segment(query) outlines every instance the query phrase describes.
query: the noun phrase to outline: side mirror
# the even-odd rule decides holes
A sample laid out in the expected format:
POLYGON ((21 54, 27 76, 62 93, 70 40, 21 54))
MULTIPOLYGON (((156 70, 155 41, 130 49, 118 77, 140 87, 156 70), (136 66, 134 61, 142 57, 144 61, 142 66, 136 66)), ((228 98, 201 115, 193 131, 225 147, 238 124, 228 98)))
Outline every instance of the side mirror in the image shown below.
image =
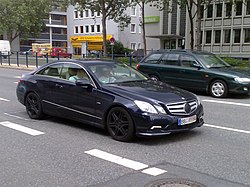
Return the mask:
POLYGON ((90 81, 88 80, 90 79, 86 79, 82 78, 84 79, 78 79, 75 81, 76 85, 86 89, 88 89, 92 90, 93 87, 90 81))

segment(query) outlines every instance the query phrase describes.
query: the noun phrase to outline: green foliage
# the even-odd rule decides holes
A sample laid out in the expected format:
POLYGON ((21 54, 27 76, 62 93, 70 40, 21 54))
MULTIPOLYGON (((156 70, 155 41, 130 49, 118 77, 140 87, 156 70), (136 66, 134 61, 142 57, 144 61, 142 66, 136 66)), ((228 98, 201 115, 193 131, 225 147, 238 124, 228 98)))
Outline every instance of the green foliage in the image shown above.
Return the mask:
MULTIPOLYGON (((113 53, 115 54, 119 54, 124 55, 126 53, 128 54, 132 52, 132 50, 124 47, 122 43, 118 41, 116 41, 113 46, 113 53)), ((110 41, 107 41, 106 46, 107 46, 107 50, 108 54, 111 54, 112 52, 112 44, 111 46, 110 41)))
POLYGON ((229 64, 233 66, 236 66, 242 68, 250 68, 250 61, 246 60, 243 60, 235 58, 227 57, 223 57, 222 59, 229 64))
POLYGON ((10 42, 11 42, 17 37, 21 35, 24 36, 32 35, 33 36, 38 36, 40 32, 44 27, 43 19, 47 19, 48 17, 49 12, 51 11, 51 7, 52 1, 48 0, 0 0, 0 34, 7 34, 7 36, 10 42))
MULTIPOLYGON (((114 59, 116 60, 116 61, 124 63, 128 65, 130 65, 130 57, 119 57, 114 59)), ((132 59, 132 65, 131 63, 132 67, 136 67, 136 66, 138 63, 136 60, 132 59)))

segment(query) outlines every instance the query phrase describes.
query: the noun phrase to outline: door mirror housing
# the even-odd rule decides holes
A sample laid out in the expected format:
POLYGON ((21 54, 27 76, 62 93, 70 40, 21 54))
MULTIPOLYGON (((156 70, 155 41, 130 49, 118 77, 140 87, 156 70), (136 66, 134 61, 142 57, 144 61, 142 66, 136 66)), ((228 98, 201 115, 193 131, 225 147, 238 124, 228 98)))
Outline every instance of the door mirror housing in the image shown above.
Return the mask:
POLYGON ((78 79, 75 81, 76 85, 86 89, 91 89, 92 91, 93 86, 90 81, 91 80, 87 79, 81 78, 82 79, 78 79))
POLYGON ((193 62, 192 67, 194 67, 198 69, 202 69, 202 66, 200 64, 194 63, 193 62))

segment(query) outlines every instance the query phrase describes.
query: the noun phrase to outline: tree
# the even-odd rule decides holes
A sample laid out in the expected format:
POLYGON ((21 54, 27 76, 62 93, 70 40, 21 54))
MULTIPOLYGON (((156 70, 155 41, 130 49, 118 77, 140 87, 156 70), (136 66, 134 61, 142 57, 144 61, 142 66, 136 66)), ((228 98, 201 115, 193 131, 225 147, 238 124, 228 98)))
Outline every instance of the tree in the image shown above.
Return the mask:
POLYGON ((49 0, 12 0, 0 0, 0 34, 6 34, 11 44, 13 40, 19 36, 25 37, 30 36, 38 36, 44 27, 45 26, 43 20, 44 19, 48 18, 49 13, 51 10, 51 1, 49 0))
POLYGON ((113 1, 115 0, 69 0, 69 3, 75 6, 76 5, 80 9, 84 10, 85 9, 89 9, 92 11, 102 14, 102 24, 103 32, 102 30, 103 38, 103 48, 104 56, 108 55, 107 54, 106 41, 107 43, 107 32, 106 23, 109 19, 114 21, 114 22, 118 23, 121 28, 128 26, 130 22, 130 18, 125 12, 127 8, 129 5, 129 0, 119 0, 115 2, 113 1))

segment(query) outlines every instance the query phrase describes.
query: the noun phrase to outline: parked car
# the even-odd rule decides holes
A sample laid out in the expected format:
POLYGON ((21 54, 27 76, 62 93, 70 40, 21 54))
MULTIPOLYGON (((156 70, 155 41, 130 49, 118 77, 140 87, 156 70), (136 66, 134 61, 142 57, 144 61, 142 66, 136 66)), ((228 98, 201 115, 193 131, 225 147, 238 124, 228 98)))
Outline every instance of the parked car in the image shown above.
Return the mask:
POLYGON ((26 106, 26 110, 30 118, 34 119, 38 119, 42 118, 44 114, 72 119, 88 124, 96 126, 107 130, 113 139, 121 141, 130 141, 136 136, 151 136, 164 135, 177 132, 190 130, 203 125, 203 107, 198 97, 190 92, 174 87, 162 82, 149 79, 139 72, 132 68, 124 64, 105 61, 96 61, 62 60, 46 64, 34 71, 23 75, 17 86, 16 92, 19 102, 26 106), (83 78, 77 79, 71 79, 70 77, 74 76, 79 68, 86 73, 81 73, 83 78))
POLYGON ((205 91, 211 95, 211 96, 219 98, 228 96, 229 93, 244 94, 250 93, 250 71, 248 70, 238 69, 231 66, 215 55, 211 53, 203 51, 177 50, 160 50, 152 52, 143 59, 137 65, 136 69, 146 74, 155 80, 159 80, 184 89, 192 91, 205 91))
POLYGON ((29 56, 33 54, 33 50, 32 49, 28 49, 30 50, 22 51, 21 50, 20 55, 29 55, 29 56))
POLYGON ((65 49, 57 47, 56 47, 52 48, 52 49, 50 53, 50 56, 53 58, 57 57, 70 58, 71 56, 71 54, 66 52, 68 51, 65 50, 65 49))

